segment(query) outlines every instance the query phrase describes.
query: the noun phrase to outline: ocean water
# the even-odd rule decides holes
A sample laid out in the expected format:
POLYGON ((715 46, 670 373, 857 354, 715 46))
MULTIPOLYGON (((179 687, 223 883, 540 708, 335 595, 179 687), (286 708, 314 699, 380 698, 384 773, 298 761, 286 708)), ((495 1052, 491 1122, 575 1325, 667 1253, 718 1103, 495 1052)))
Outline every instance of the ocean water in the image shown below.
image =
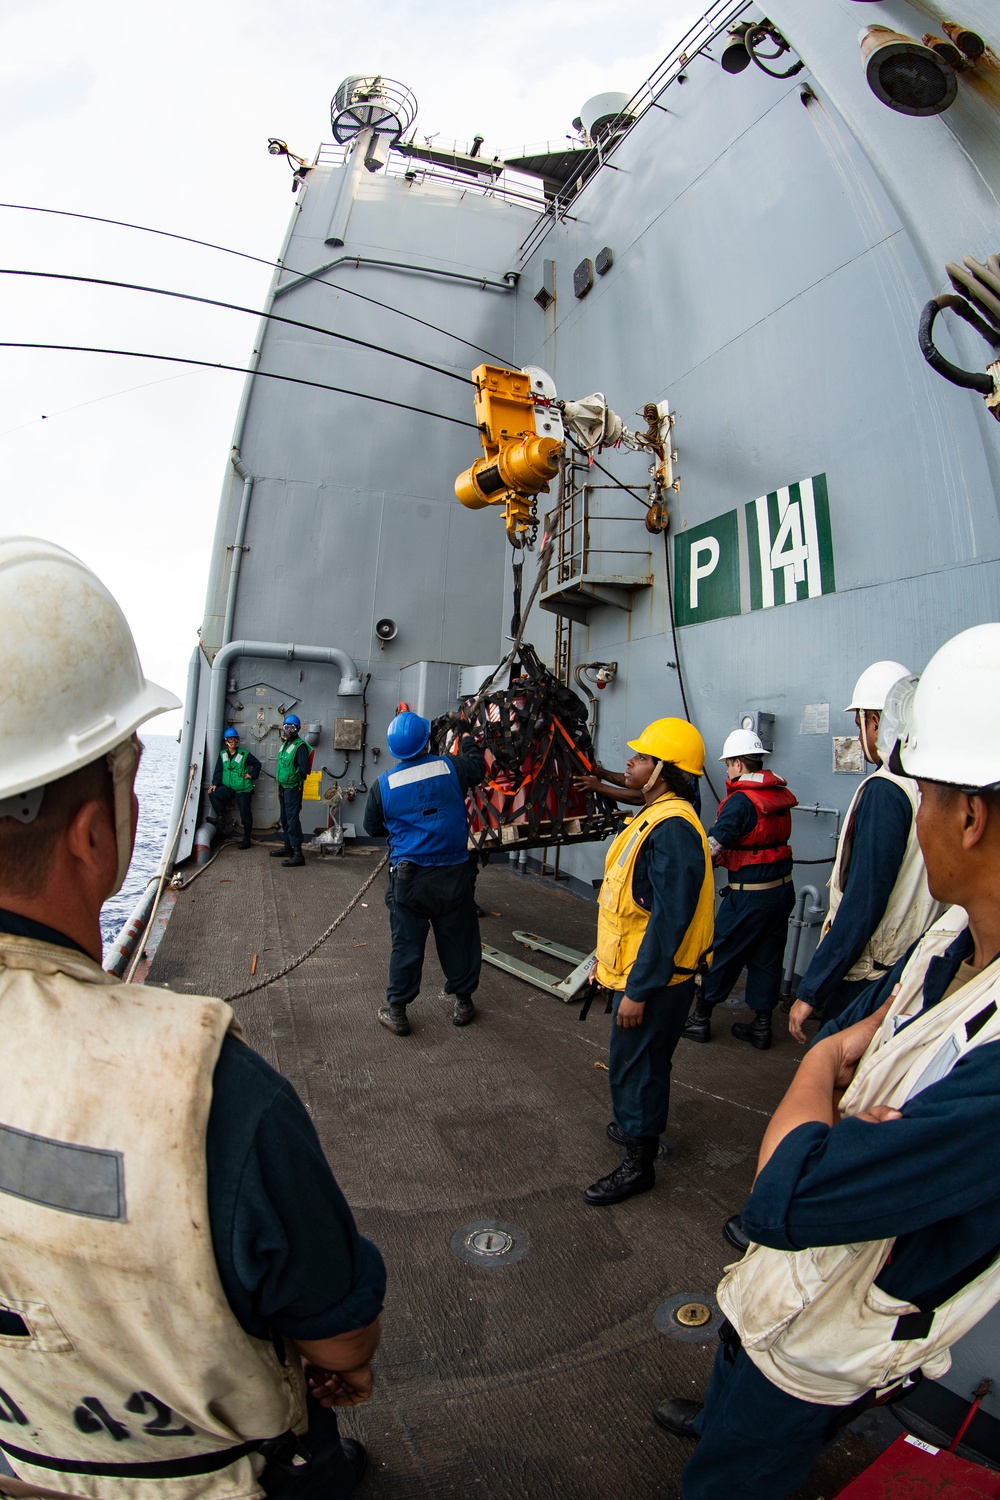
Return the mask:
POLYGON ((139 803, 139 818, 135 848, 127 876, 121 891, 104 905, 101 914, 102 937, 106 946, 114 941, 151 876, 156 873, 163 849, 172 801, 179 751, 178 743, 173 737, 151 734, 140 734, 144 750, 137 775, 136 790, 139 803))

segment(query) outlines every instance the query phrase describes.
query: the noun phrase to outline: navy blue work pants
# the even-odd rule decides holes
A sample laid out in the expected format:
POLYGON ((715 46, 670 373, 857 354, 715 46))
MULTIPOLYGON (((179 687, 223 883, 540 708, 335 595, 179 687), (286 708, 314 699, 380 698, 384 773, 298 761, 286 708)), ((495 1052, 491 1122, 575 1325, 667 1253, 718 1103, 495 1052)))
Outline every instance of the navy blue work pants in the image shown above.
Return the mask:
POLYGON ((209 799, 216 817, 221 824, 234 799, 239 811, 244 833, 249 837, 253 826, 252 803, 252 792, 236 792, 226 786, 220 786, 209 794, 209 799))
POLYGON ((660 1136, 666 1127, 669 1106, 672 1059, 694 995, 693 978, 674 986, 666 986, 646 1002, 642 1023, 639 1027, 624 1029, 617 1025, 617 1013, 624 992, 615 993, 609 1052, 609 1080, 614 1121, 628 1136, 649 1138, 660 1136))
POLYGON ((794 886, 790 883, 761 892, 733 891, 721 901, 716 918, 712 966, 703 983, 702 1004, 711 1007, 727 999, 744 968, 747 972, 745 1002, 754 1011, 770 1013, 778 1004, 789 919, 795 903, 794 886))
POLYGON ((303 796, 302 788, 279 787, 279 799, 280 803, 279 824, 286 844, 296 851, 300 848, 303 840, 300 818, 303 796))
POLYGON ((445 993, 470 997, 478 987, 482 960, 480 930, 471 881, 460 904, 452 910, 432 918, 420 917, 396 902, 394 895, 394 876, 390 874, 385 899, 389 914, 392 943, 387 994, 388 1004, 404 1005, 415 999, 419 993, 425 947, 429 931, 433 930, 438 957, 446 978, 445 993))
POLYGON ((806 1482, 815 1460, 837 1437, 843 1425, 867 1405, 867 1398, 850 1408, 821 1405, 790 1396, 768 1381, 741 1349, 735 1354, 720 1342, 706 1394, 704 1408, 694 1422, 701 1435, 699 1445, 682 1473, 681 1500, 781 1500, 806 1482))
POLYGON ((355 1490, 354 1474, 342 1450, 335 1409, 321 1407, 311 1394, 307 1394, 308 1428, 302 1442, 311 1457, 306 1465, 280 1469, 276 1466, 266 1470, 261 1481, 268 1497, 274 1496, 284 1500, 346 1500, 355 1490))

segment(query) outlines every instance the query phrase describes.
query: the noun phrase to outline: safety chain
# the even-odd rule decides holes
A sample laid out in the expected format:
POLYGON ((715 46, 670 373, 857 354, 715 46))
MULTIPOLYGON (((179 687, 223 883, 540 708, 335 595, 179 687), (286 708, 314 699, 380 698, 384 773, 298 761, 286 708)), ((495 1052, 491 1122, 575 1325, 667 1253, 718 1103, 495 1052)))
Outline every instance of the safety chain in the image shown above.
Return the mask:
POLYGON ((300 955, 277 972, 250 986, 223 998, 227 1004, 263 989, 290 973, 310 957, 332 934, 343 922, 356 906, 388 862, 388 854, 385 854, 362 885, 348 905, 316 940, 300 955))

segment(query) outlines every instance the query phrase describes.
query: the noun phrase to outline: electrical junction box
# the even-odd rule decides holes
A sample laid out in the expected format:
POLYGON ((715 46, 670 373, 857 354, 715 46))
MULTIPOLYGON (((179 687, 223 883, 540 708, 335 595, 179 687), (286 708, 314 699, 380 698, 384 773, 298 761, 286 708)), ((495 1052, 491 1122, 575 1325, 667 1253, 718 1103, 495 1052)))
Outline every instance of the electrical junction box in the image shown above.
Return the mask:
POLYGON ((335 718, 333 743, 334 749, 344 751, 354 751, 362 749, 363 725, 363 720, 354 718, 335 718))
POLYGON ((768 712, 759 711, 746 713, 741 717, 740 724, 741 728, 757 734, 764 749, 769 752, 773 752, 775 715, 768 712))

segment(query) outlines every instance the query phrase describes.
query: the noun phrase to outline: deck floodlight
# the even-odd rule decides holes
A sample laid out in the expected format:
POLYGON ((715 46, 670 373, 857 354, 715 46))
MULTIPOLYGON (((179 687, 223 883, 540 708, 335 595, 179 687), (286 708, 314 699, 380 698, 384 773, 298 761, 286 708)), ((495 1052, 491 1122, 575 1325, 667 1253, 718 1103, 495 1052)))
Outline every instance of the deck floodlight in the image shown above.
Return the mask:
POLYGON ((749 28, 749 23, 741 22, 730 27, 727 33, 726 43, 720 59, 721 65, 727 73, 737 74, 743 71, 749 66, 751 59, 745 43, 746 34, 749 28))
POLYGON ((870 26, 861 33, 861 51, 869 86, 880 101, 897 112, 916 117, 939 115, 953 103, 957 94, 957 80, 955 72, 937 52, 916 39, 882 26, 870 26))

